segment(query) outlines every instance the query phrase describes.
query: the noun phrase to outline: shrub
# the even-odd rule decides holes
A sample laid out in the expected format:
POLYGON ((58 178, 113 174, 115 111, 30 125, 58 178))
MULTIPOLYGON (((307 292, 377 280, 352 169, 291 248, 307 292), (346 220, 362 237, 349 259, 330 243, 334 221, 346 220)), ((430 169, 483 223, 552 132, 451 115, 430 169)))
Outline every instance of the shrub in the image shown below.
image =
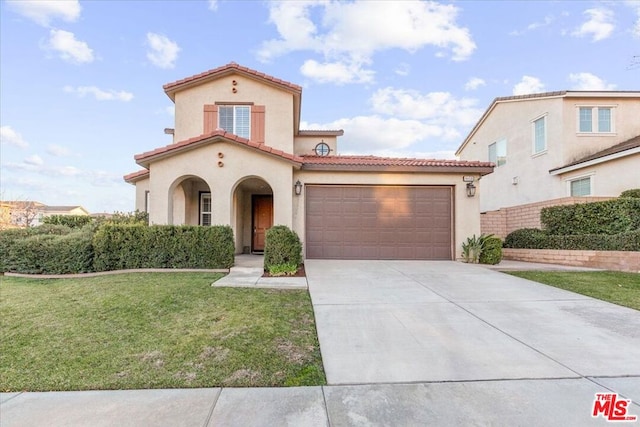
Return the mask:
POLYGON ((298 235, 287 227, 283 225, 277 225, 267 230, 265 239, 264 267, 270 274, 279 275, 288 275, 295 274, 298 268, 302 263, 302 246, 298 235))
POLYGON ((16 255, 13 250, 16 243, 29 237, 34 236, 60 236, 69 234, 72 230, 68 227, 59 225, 40 225, 42 226, 17 229, 0 230, 0 271, 14 271, 11 267, 16 263, 16 255))
POLYGON ((57 225, 61 225, 66 226, 72 228, 81 228, 93 221, 93 217, 86 215, 51 215, 53 216, 43 217, 43 224, 57 225))
POLYGON ((464 262, 469 263, 478 263, 480 254, 482 250, 482 235, 479 239, 474 235, 468 238, 462 245, 462 254, 464 262))
POLYGON ((504 242, 504 247, 509 248, 519 248, 542 249, 545 245, 545 241, 546 235, 544 231, 534 228, 522 228, 524 229, 519 229, 512 232, 507 235, 504 242))
POLYGON ((60 274, 89 272, 93 270, 93 257, 92 234, 84 230, 64 235, 42 234, 35 234, 15 241, 11 248, 6 269, 8 271, 33 274, 60 274))
POLYGON ((620 198, 606 201, 542 208, 541 213, 541 221, 544 225, 547 232, 552 235, 610 234, 617 234, 640 229, 640 199, 632 198, 620 198))
POLYGON ((483 264, 487 264, 494 265, 499 263, 502 259, 502 241, 500 238, 493 236, 487 236, 484 240, 480 254, 479 259, 479 263, 483 264))
POLYGON ((620 195, 621 198, 640 198, 640 188, 636 189, 630 189, 622 192, 620 195))
POLYGON ((113 224, 105 223, 96 231, 93 242, 95 252, 94 269, 98 271, 139 268, 228 268, 233 265, 235 248, 232 229, 228 226, 213 226, 209 227, 191 226, 172 226, 164 225, 148 226, 140 224, 113 224))
POLYGON ((640 251, 640 230, 612 235, 599 234, 565 235, 550 235, 538 229, 521 229, 513 232, 508 235, 505 240, 505 247, 510 248, 543 249, 574 250, 629 251, 640 251))

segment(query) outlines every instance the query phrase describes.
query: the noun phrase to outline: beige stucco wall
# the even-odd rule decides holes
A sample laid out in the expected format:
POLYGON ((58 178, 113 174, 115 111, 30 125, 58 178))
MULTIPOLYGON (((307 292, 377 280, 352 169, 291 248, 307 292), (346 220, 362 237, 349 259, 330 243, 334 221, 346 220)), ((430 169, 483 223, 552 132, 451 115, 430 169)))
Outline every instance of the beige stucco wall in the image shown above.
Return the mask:
MULTIPOLYGON (((560 177, 549 174, 549 170, 559 167, 640 134, 640 102, 636 99, 617 99, 613 101, 585 98, 557 98, 528 99, 524 101, 499 102, 460 154, 460 159, 488 161, 488 146, 504 137, 507 141, 507 162, 482 179, 484 191, 480 198, 480 208, 481 212, 568 196, 566 181, 560 177), (614 118, 616 133, 608 135, 586 135, 577 133, 577 106, 615 106, 614 118), (533 120, 546 116, 547 150, 538 154, 533 154, 533 120)), ((632 175, 619 175, 615 185, 632 188, 632 175)), ((593 196, 606 196, 611 194, 601 192, 608 186, 596 185, 593 196)), ((604 175, 597 180, 604 184, 604 175)))
POLYGON ((285 91, 240 75, 234 74, 215 81, 208 82, 196 87, 185 89, 175 94, 175 127, 174 142, 182 141, 202 134, 204 129, 204 105, 220 102, 231 103, 250 103, 265 106, 265 144, 289 153, 293 153, 294 114, 293 108, 294 106, 293 95, 285 91), (233 80, 237 82, 236 86, 231 85, 233 80), (236 89, 235 94, 231 89, 236 89))
MULTIPOLYGON (((304 171, 300 170, 294 172, 293 180, 299 180, 306 185, 313 184, 353 184, 386 185, 441 185, 454 187, 454 222, 453 226, 455 255, 456 259, 461 259, 461 244, 473 235, 480 235, 480 223, 479 196, 482 192, 481 184, 476 180, 477 191, 476 196, 471 198, 466 195, 466 185, 462 179, 463 174, 409 173, 376 173, 304 171)), ((293 204, 293 229, 297 232, 304 244, 305 238, 305 189, 300 197, 294 195, 293 204)))
POLYGON ((150 188, 150 178, 145 178, 135 182, 136 199, 135 206, 135 210, 142 212, 145 212, 145 201, 146 193, 150 188))
MULTIPOLYGON (((282 224, 292 228, 292 204, 293 190, 291 178, 292 165, 285 161, 259 153, 251 149, 225 142, 217 142, 169 158, 156 161, 150 165, 151 179, 149 183, 151 204, 150 223, 155 224, 182 224, 195 216, 197 224, 198 207, 196 198, 200 191, 206 190, 205 184, 210 188, 213 203, 212 224, 220 224, 231 225, 234 230, 238 252, 245 244, 246 230, 236 218, 246 218, 247 214, 242 200, 246 201, 246 195, 235 191, 237 187, 244 179, 254 177, 262 179, 272 188, 274 201, 274 224, 282 224), (187 178, 191 184, 181 185, 187 178), (190 206, 187 202, 185 208, 185 200, 193 200, 190 206), (223 167, 218 166, 219 161, 223 162, 223 167), (218 158, 220 153, 224 154, 222 158, 218 158)), ((250 221, 250 211, 248 217, 250 221)))
POLYGON ((294 150, 293 154, 300 155, 314 155, 315 151, 314 150, 317 144, 324 142, 329 146, 331 150, 331 155, 337 155, 337 137, 333 136, 299 136, 294 139, 294 150))
POLYGON ((589 176, 591 177, 592 195, 597 196, 605 196, 618 197, 622 191, 634 188, 640 188, 640 154, 636 154, 589 166, 559 175, 557 176, 562 182, 565 188, 565 195, 570 195, 569 180, 589 176))
POLYGON ((568 98, 564 100, 563 109, 565 126, 562 138, 564 142, 563 163, 556 166, 561 166, 590 155, 619 143, 640 135, 640 97, 634 99, 622 98, 609 99, 593 98, 568 98), (611 107, 613 111, 614 128, 612 133, 578 133, 578 110, 580 106, 598 107, 596 106, 611 107))

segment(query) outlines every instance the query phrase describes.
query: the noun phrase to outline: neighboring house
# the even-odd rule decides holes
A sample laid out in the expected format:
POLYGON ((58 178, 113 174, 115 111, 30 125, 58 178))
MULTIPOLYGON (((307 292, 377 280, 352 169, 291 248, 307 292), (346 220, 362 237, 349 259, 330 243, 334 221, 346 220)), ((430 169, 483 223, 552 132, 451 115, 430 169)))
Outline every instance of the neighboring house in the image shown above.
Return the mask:
POLYGON ((302 87, 235 64, 230 64, 165 85, 163 90, 175 104, 175 128, 164 130, 175 138, 172 144, 136 155, 134 160, 145 169, 125 176, 126 181, 136 186, 136 209, 148 212, 152 224, 230 225, 234 231, 237 253, 260 252, 264 250, 265 231, 275 224, 287 225, 302 238, 306 258, 395 259, 454 259, 460 257, 461 245, 466 238, 480 232, 478 196, 468 197, 468 186, 477 187, 479 178, 491 172, 493 168, 490 162, 443 160, 430 160, 338 155, 338 137, 343 135, 343 130, 300 130, 302 87))
POLYGON ((91 214, 86 209, 81 206, 50 206, 46 205, 41 208, 36 225, 41 223, 45 217, 54 216, 54 215, 59 216, 86 216, 91 214))
POLYGON ((41 224, 44 217, 55 215, 89 215, 89 212, 81 206, 49 206, 39 202, 33 201, 6 201, 0 203, 2 207, 2 217, 3 221, 8 215, 10 225, 16 227, 23 227, 36 226, 41 224))
POLYGON ((640 187, 640 91, 562 91, 528 95, 496 98, 488 108, 456 152, 460 159, 478 159, 496 163, 494 173, 482 178, 482 192, 480 196, 480 210, 486 212, 528 204, 548 205, 553 200, 570 197, 618 197, 623 190, 640 187))

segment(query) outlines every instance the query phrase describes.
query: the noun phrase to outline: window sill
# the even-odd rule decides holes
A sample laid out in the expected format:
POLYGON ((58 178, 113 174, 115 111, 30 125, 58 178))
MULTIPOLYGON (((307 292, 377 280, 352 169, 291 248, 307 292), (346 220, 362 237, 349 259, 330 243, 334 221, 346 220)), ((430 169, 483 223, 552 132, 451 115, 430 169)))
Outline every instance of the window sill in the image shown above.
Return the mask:
POLYGON ((547 149, 546 149, 539 152, 531 154, 531 158, 536 158, 547 154, 548 153, 547 149))
POLYGON ((585 137, 593 137, 612 136, 617 136, 617 132, 589 132, 591 133, 583 132, 578 132, 577 131, 576 136, 580 137, 584 136, 585 137))

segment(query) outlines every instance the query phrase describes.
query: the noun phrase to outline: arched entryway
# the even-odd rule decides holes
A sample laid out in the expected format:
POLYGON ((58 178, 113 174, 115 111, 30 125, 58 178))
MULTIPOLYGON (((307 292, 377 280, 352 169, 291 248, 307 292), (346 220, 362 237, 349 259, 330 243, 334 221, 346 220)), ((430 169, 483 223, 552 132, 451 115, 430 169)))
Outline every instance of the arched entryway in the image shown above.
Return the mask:
POLYGON ((191 175, 187 175, 176 179, 169 189, 168 196, 168 224, 179 225, 211 225, 213 203, 212 194, 209 186, 202 178, 191 175))
POLYGON ((246 177, 238 181, 233 192, 233 212, 232 216, 235 220, 236 242, 236 253, 260 253, 264 251, 264 241, 266 230, 273 225, 274 210, 273 199, 273 191, 271 187, 263 178, 255 177, 246 177))

